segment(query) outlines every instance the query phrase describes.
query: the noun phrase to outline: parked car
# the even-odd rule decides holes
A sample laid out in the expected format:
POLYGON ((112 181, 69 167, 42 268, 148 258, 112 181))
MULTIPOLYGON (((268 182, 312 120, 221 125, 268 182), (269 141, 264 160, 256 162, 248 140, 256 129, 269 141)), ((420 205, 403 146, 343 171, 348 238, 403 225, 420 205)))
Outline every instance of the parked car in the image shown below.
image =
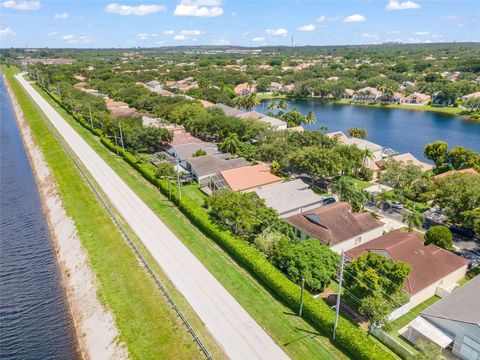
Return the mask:
POLYGON ((333 197, 328 197, 322 200, 322 206, 334 203, 336 202, 336 199, 333 197))
POLYGON ((397 201, 393 201, 391 204, 391 207, 396 210, 402 210, 404 209, 403 204, 397 201))

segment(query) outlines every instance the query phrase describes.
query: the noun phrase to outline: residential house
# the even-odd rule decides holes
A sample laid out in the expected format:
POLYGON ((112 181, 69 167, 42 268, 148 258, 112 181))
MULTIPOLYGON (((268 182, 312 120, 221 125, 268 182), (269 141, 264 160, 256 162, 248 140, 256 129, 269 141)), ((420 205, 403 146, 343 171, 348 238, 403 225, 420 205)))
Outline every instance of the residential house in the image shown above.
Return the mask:
POLYGON ((73 85, 73 87, 77 89, 84 89, 89 85, 85 82, 80 82, 73 85))
POLYGON ((269 86, 267 88, 267 92, 270 93, 276 92, 286 94, 284 93, 288 93, 294 90, 294 86, 293 84, 289 85, 284 85, 280 83, 276 82, 271 82, 269 86))
POLYGON ((462 101, 465 102, 470 99, 475 98, 480 98, 480 92, 476 92, 463 96, 462 97, 462 101))
POLYGON ((305 239, 310 237, 318 239, 321 243, 329 247, 334 251, 338 253, 348 250, 360 244, 368 242, 382 235, 384 228, 384 224, 373 217, 369 212, 357 213, 352 213, 350 204, 345 202, 338 202, 323 206, 288 217, 285 220, 294 226, 297 234, 300 238, 305 239))
POLYGON ((354 97, 355 93, 355 91, 351 89, 345 89, 344 91, 343 98, 350 99, 352 99, 354 97))
POLYGON ((284 180, 270 172, 270 167, 264 164, 258 164, 256 165, 248 166, 222 171, 220 173, 222 180, 227 188, 234 191, 249 192, 254 191, 258 189, 280 183, 284 180))
POLYGON ((280 183, 273 186, 262 188, 255 191, 258 197, 265 200, 265 204, 278 212, 281 218, 287 217, 321 206, 322 202, 324 198, 318 195, 311 190, 309 186, 299 179, 281 183, 280 183))
MULTIPOLYGON (((433 169, 433 165, 423 162, 419 160, 410 153, 406 153, 402 154, 396 155, 390 157, 389 159, 391 159, 395 161, 398 161, 406 165, 408 164, 412 164, 418 166, 424 171, 428 171, 433 169)), ((385 164, 385 160, 381 160, 376 162, 380 169, 383 168, 384 164, 385 164)))
POLYGON ((425 105, 431 100, 431 96, 426 94, 415 92, 410 95, 403 97, 400 102, 403 104, 416 105, 425 105))
POLYGON ((236 85, 234 89, 235 94, 239 96, 244 96, 249 95, 256 92, 256 86, 252 84, 245 83, 241 83, 241 84, 236 85))
POLYGON ((134 108, 129 108, 129 106, 126 102, 116 101, 109 98, 105 99, 106 106, 109 111, 113 117, 117 117, 134 116, 137 114, 137 110, 134 108))
POLYGON ((453 170, 442 173, 435 176, 434 177, 435 179, 439 179, 447 177, 454 174, 465 174, 465 173, 469 174, 480 175, 475 169, 471 168, 467 168, 465 169, 457 170, 453 170))
POLYGON ((81 75, 74 75, 74 78, 79 81, 82 82, 83 82, 87 79, 83 76, 81 75))
POLYGON ((371 251, 393 260, 409 264, 411 269, 403 288, 410 297, 409 302, 397 313, 396 318, 421 303, 435 295, 442 296, 449 293, 457 286, 457 282, 465 276, 469 261, 451 252, 441 248, 434 244, 424 245, 424 238, 418 232, 406 232, 398 230, 394 230, 384 235, 376 238, 368 242, 355 247, 346 252, 347 259, 352 260, 371 251))
POLYGON ((186 159, 186 169, 191 173, 195 180, 199 183, 200 187, 208 186, 211 181, 211 177, 218 174, 222 171, 247 166, 251 164, 242 157, 236 157, 230 154, 218 154, 214 155, 207 155, 186 159))
POLYGON ((269 116, 267 116, 261 113, 254 111, 249 111, 251 112, 246 112, 236 115, 236 117, 243 119, 251 119, 256 120, 267 123, 275 130, 286 130, 287 128, 287 124, 286 122, 276 118, 269 116))
POLYGON ((382 92, 375 88, 371 87, 366 87, 356 91, 356 92, 354 96, 354 100, 359 101, 377 101, 377 100, 381 95, 382 97, 382 92))
POLYGON ((454 356, 466 360, 480 360, 480 275, 476 277, 421 312, 420 315, 411 322, 405 327, 400 330, 400 333, 411 342, 415 344, 420 340, 432 342, 442 348, 451 350, 454 356))
POLYGON ((196 153, 199 151, 204 151, 206 155, 216 155, 221 153, 217 150, 217 146, 211 143, 203 142, 191 142, 193 143, 188 143, 176 145, 171 146, 166 152, 175 158, 180 164, 183 168, 187 169, 187 160, 194 158, 196 153))
POLYGON ((341 78, 334 76, 327 78, 327 81, 330 81, 335 82, 339 80, 341 78))
POLYGON ((404 81, 400 83, 400 88, 403 89, 414 87, 416 86, 415 82, 408 81, 404 81))
POLYGON ((244 111, 229 106, 224 104, 218 103, 213 106, 216 108, 223 110, 224 114, 228 116, 236 116, 244 113, 244 111))

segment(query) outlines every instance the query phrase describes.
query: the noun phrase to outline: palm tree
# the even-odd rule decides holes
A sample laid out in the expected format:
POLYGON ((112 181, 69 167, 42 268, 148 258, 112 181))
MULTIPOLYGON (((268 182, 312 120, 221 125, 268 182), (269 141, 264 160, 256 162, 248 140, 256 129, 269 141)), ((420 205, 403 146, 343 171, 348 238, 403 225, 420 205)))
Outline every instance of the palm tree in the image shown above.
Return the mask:
POLYGON ((309 124, 313 124, 317 122, 317 119, 315 115, 312 111, 309 111, 306 116, 305 119, 305 123, 309 124))
POLYGON ((242 108, 246 110, 250 110, 252 109, 260 103, 259 99, 257 98, 256 94, 253 93, 248 95, 236 97, 234 100, 234 106, 238 108, 242 108))
POLYGON ((235 133, 229 133, 227 137, 225 137, 219 146, 219 148, 222 152, 227 153, 236 154, 241 146, 240 141, 237 134, 235 133))
POLYGON ((408 228, 408 231, 411 231, 413 227, 420 228, 424 225, 423 224, 424 220, 420 212, 419 212, 414 209, 414 210, 409 213, 405 213, 403 216, 403 222, 407 224, 408 228))
POLYGON ((392 199, 393 195, 392 192, 386 191, 385 190, 375 195, 374 201, 375 199, 375 205, 378 209, 379 208, 385 203, 392 199))

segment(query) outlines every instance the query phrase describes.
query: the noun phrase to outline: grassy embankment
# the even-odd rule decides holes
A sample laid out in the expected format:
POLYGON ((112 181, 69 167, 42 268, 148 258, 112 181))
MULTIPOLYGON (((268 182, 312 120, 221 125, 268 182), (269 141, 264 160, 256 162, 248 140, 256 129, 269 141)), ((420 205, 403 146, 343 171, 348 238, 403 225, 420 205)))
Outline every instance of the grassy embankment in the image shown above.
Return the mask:
MULTIPOLYGON (((292 359, 310 359, 314 358, 329 359, 343 359, 348 358, 341 351, 331 344, 329 338, 319 333, 304 320, 291 313, 291 310, 277 300, 255 279, 245 270, 234 262, 228 254, 191 224, 186 217, 153 186, 145 180, 121 158, 112 153, 107 149, 89 132, 80 125, 41 90, 38 91, 44 96, 90 145, 109 165, 140 197, 209 270, 249 313, 273 338, 292 359)), ((190 195, 195 194, 196 190, 187 188, 183 190, 190 195)))
MULTIPOLYGON (((68 215, 74 220, 80 240, 88 253, 91 265, 98 281, 98 294, 100 299, 114 314, 117 326, 120 331, 120 341, 124 341, 127 345, 130 356, 135 359, 172 358, 186 359, 203 358, 177 316, 151 278, 140 265, 133 252, 125 242, 105 210, 81 176, 50 131, 24 91, 13 77, 15 70, 2 67, 29 124, 35 141, 42 151, 54 176, 68 215)), ((222 358, 223 354, 205 328, 201 329, 200 320, 193 319, 192 324, 209 349, 215 357, 222 358)), ((184 307, 177 293, 175 298, 181 308, 184 307)), ((169 291, 173 290, 170 284, 169 291)))

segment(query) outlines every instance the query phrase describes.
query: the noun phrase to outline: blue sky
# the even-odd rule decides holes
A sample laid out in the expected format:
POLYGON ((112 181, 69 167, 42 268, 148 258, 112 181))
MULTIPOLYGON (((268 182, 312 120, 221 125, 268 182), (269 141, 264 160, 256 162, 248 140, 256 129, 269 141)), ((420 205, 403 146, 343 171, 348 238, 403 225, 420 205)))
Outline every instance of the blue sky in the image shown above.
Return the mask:
POLYGON ((290 45, 293 37, 296 45, 331 45, 380 43, 388 41, 413 42, 480 41, 480 1, 369 0, 336 1, 332 0, 245 0, 162 0, 146 1, 120 0, 116 1, 32 0, 0 0, 0 37, 1 47, 150 47, 174 45, 242 45, 247 46, 270 45, 290 45))

